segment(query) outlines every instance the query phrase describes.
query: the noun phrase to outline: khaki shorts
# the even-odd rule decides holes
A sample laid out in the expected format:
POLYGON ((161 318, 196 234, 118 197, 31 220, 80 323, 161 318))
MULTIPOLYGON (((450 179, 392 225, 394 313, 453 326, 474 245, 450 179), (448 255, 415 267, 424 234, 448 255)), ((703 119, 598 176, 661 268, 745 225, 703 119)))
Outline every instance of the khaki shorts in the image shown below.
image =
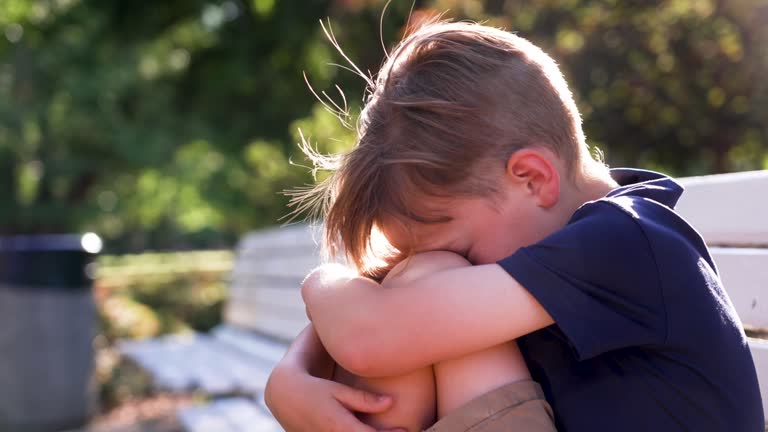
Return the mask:
POLYGON ((442 418, 425 432, 485 432, 508 431, 531 432, 556 432, 552 410, 545 398, 542 390, 538 383, 530 380, 511 383, 476 398, 442 418))

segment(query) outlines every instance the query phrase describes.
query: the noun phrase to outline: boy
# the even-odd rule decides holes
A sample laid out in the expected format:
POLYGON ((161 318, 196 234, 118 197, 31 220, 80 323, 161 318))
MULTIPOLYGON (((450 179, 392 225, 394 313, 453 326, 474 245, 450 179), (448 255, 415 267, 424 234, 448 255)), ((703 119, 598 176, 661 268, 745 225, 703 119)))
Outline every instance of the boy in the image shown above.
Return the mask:
POLYGON ((288 430, 370 430, 347 411, 383 412, 392 402, 317 377, 330 377, 331 357, 354 375, 372 377, 399 375, 516 340, 534 380, 540 383, 560 431, 655 430, 761 431, 764 425, 756 374, 741 326, 701 237, 672 210, 683 189, 669 177, 643 170, 608 170, 589 155, 574 101, 556 64, 538 48, 514 35, 478 25, 437 23, 420 29, 397 48, 382 68, 362 116, 358 146, 342 159, 337 172, 316 191, 327 198, 326 233, 332 253, 343 250, 360 273, 378 279, 388 267, 370 263, 391 261, 370 239, 380 230, 398 255, 410 256, 423 251, 446 250, 466 257, 474 266, 437 271, 384 289, 373 280, 321 267, 305 281, 302 291, 313 324, 299 337, 271 377, 266 396, 271 409, 288 430))

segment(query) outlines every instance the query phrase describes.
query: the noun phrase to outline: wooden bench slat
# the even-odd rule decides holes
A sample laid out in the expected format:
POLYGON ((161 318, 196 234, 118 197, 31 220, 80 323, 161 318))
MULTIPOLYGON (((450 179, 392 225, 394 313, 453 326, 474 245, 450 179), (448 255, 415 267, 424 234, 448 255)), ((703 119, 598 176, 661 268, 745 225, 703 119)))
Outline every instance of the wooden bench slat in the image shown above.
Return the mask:
POLYGON ((303 302, 298 286, 294 285, 289 288, 262 288, 258 290, 248 290, 244 285, 239 285, 239 288, 232 292, 231 298, 238 302, 260 303, 272 305, 278 308, 298 309, 303 312, 305 308, 303 302))
POLYGON ((291 247, 271 247, 253 250, 250 250, 244 253, 238 253, 236 257, 242 261, 254 262, 264 259, 280 258, 289 259, 299 256, 311 256, 320 257, 320 251, 318 246, 311 247, 302 245, 291 247))
POLYGON ((270 287, 270 289, 288 292, 300 292, 301 280, 295 278, 275 277, 260 276, 252 278, 235 280, 230 283, 229 293, 232 298, 252 297, 251 291, 255 291, 252 286, 257 286, 270 287))
POLYGON ((230 316, 226 314, 232 309, 240 310, 244 312, 250 311, 251 319, 249 322, 254 323, 274 319, 282 321, 290 320, 296 322, 301 325, 306 325, 308 322, 304 305, 299 299, 295 304, 283 306, 263 301, 256 301, 247 299, 241 299, 236 303, 225 306, 225 316, 228 322, 236 324, 240 327, 267 334, 261 329, 250 324, 235 322, 231 321, 230 316))
POLYGON ((222 343, 214 338, 204 339, 195 353, 197 357, 193 360, 196 368, 193 372, 196 378, 195 387, 213 395, 224 394, 230 394, 240 391, 251 393, 263 390, 268 375, 271 371, 271 367, 259 367, 257 360, 246 357, 241 351, 222 343))
POLYGON ((204 340, 208 336, 196 335, 192 338, 160 338, 147 344, 138 344, 134 347, 129 345, 122 347, 123 352, 127 353, 133 358, 144 368, 152 374, 155 384, 158 388, 175 392, 182 392, 192 390, 202 382, 208 384, 216 392, 222 391, 217 381, 212 381, 213 377, 200 366, 200 350, 207 348, 204 340))
POLYGON ((713 258, 717 266, 725 288, 743 324, 755 327, 768 328, 768 249, 744 248, 716 248, 711 248, 713 258))
POLYGON ((263 359, 265 363, 272 367, 278 363, 282 358, 287 350, 286 344, 255 333, 246 329, 238 328, 232 325, 222 324, 211 331, 214 337, 232 346, 234 346, 256 359, 263 359))
POLYGON ((317 256, 311 255, 306 256, 296 255, 289 257, 276 257, 272 256, 259 258, 243 257, 238 258, 233 269, 230 279, 235 281, 245 278, 249 278, 261 276, 297 278, 300 281, 313 269, 319 265, 321 261, 317 256))
POLYGON ((295 313, 289 315, 271 310, 263 305, 256 303, 249 304, 241 302, 239 303, 228 303, 225 308, 225 318, 227 322, 243 328, 252 329, 260 333, 272 336, 287 343, 291 341, 309 322, 305 314, 295 313))
POLYGON ((226 418, 219 416, 217 411, 210 405, 205 405, 198 407, 181 409, 178 414, 179 420, 184 430, 188 432, 238 432, 233 430, 226 418))
POLYGON ((205 335, 197 334, 190 337, 166 337, 138 343, 121 343, 121 351, 134 359, 145 369, 151 373, 157 387, 174 392, 182 392, 197 389, 205 390, 209 394, 230 394, 241 391, 253 393, 262 391, 274 364, 270 359, 251 356, 238 348, 227 344, 225 340, 205 335))
MULTIPOLYGON (((257 246, 240 246, 237 250, 237 256, 245 258, 255 258, 255 259, 273 256, 284 257, 288 257, 292 254, 310 254, 320 257, 320 243, 315 243, 315 240, 306 239, 307 241, 300 243, 277 244, 271 246, 265 243, 257 246)), ((309 231, 305 234, 309 237, 309 231)))
POLYGON ((189 377, 193 374, 188 368, 189 362, 176 363, 180 358, 179 352, 186 351, 196 344, 196 340, 201 336, 196 335, 186 336, 167 337, 135 342, 121 342, 120 351, 135 361, 152 375, 155 386, 162 389, 166 389, 175 392, 181 392, 190 390, 193 384, 189 377))
POLYGON ((283 431, 279 424, 267 413, 263 411, 259 405, 246 398, 229 398, 214 401, 206 405, 183 408, 178 412, 178 417, 183 427, 190 432, 279 432, 283 431))
POLYGON ((321 228, 317 227, 311 227, 306 224, 294 224, 294 225, 275 227, 254 231, 246 235, 240 242, 238 246, 238 254, 248 254, 255 251, 268 250, 279 248, 291 248, 299 246, 311 248, 316 248, 322 238, 321 228))
POLYGON ((685 178, 679 180, 685 188, 685 192, 676 207, 677 211, 691 223, 702 235, 709 245, 746 246, 768 246, 768 170, 685 178))

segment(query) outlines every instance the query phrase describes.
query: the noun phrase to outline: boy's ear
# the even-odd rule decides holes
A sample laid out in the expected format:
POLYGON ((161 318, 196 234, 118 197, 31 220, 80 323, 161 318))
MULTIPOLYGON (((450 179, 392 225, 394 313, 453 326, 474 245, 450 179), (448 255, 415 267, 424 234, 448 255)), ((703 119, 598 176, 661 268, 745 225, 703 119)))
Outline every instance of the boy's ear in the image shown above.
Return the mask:
POLYGON ((558 202, 560 194, 560 176, 554 162, 555 154, 545 149, 526 148, 517 151, 511 155, 507 162, 506 169, 507 178, 519 185, 525 187, 526 192, 535 199, 538 206, 545 208, 550 208, 558 202))

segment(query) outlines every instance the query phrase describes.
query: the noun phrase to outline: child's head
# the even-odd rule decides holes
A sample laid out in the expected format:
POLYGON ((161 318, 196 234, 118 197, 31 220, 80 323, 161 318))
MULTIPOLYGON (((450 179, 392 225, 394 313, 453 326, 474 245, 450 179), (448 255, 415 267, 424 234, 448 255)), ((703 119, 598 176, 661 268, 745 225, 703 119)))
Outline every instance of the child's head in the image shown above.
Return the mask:
POLYGON ((372 235, 378 230, 398 233, 399 242, 388 236, 402 255, 425 249, 424 239, 416 239, 410 227, 444 223, 455 217, 451 213, 457 202, 483 198, 492 210, 509 198, 505 191, 512 156, 527 148, 532 156, 540 155, 543 161, 531 160, 525 163, 549 163, 556 172, 554 181, 574 183, 595 165, 586 146, 579 113, 563 77, 554 61, 540 49, 524 39, 501 30, 475 24, 438 22, 423 26, 403 40, 390 55, 376 77, 358 124, 359 139, 354 149, 339 159, 337 169, 328 180, 315 191, 326 199, 325 222, 330 253, 344 252, 359 269, 376 277, 375 264, 371 265, 372 235))

